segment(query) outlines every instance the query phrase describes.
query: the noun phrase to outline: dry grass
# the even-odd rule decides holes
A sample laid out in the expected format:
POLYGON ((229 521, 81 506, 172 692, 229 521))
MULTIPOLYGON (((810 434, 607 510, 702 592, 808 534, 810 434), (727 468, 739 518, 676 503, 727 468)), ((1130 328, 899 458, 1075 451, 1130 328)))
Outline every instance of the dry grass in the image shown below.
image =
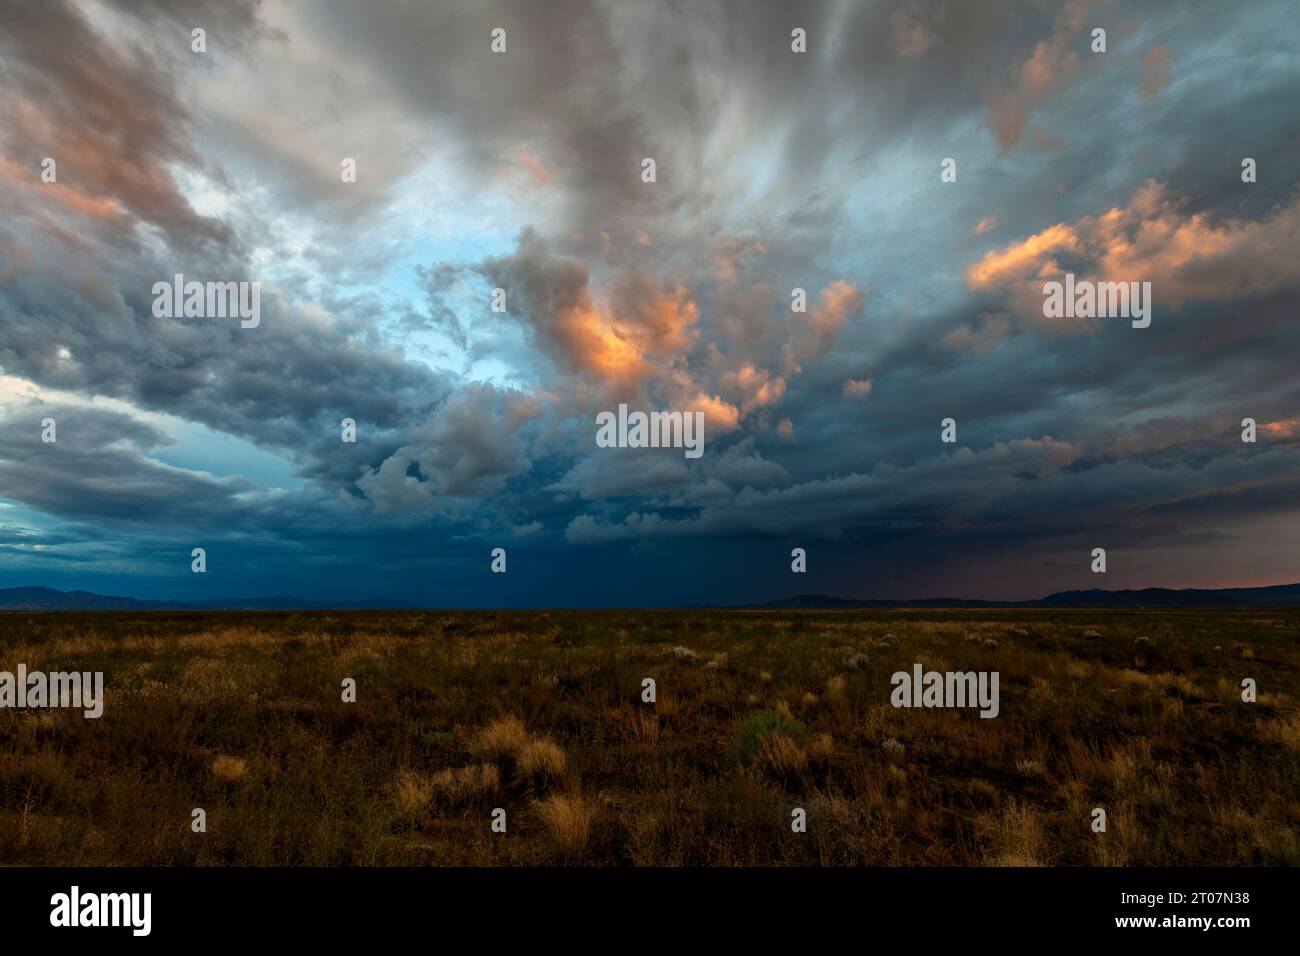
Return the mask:
POLYGON ((442 769, 430 778, 430 790, 440 803, 450 808, 459 808, 471 805, 485 806, 496 797, 501 788, 501 776, 497 766, 490 764, 476 764, 463 767, 442 769))
POLYGON ((809 759, 803 747, 789 737, 779 734, 774 734, 763 739, 760 745, 756 762, 762 772, 772 779, 780 783, 796 783, 802 780, 809 759))
POLYGON ((579 796, 555 795, 534 804, 534 808, 556 850, 566 858, 577 858, 587 849, 596 812, 594 808, 579 796))
POLYGON ((504 717, 494 721, 475 736, 470 748, 471 752, 496 764, 506 771, 525 777, 558 779, 563 775, 566 762, 564 750, 551 740, 530 735, 522 721, 513 717, 504 717))
POLYGON ((472 752, 490 760, 499 761, 515 761, 530 741, 529 736, 523 722, 513 717, 504 717, 494 721, 475 736, 470 748, 472 752))
POLYGON ((248 764, 243 758, 223 755, 215 758, 211 767, 213 775, 218 779, 228 784, 236 784, 241 782, 248 776, 248 764))
POLYGON ((1300 865, 1300 611, 1263 612, 707 612, 0 614, 0 668, 104 670, 107 703, 98 722, 68 711, 0 710, 0 864, 77 865, 731 865, 1300 865), (890 675, 916 662, 933 669, 1000 671, 1001 715, 890 707, 890 675), (340 702, 341 678, 358 680, 360 703, 340 702), (508 812, 508 833, 491 834, 490 813, 498 806, 508 812), (808 833, 790 832, 790 809, 808 809, 808 833), (208 832, 190 831, 190 810, 207 808, 208 832), (1258 682, 1258 702, 1240 700, 1245 676, 1258 682), (1091 832, 1094 807, 1107 810, 1107 833, 1091 832), (641 680, 657 681, 657 703, 641 701, 641 680))
POLYGON ((527 776, 541 776, 553 778, 559 778, 564 772, 566 760, 564 751, 551 740, 533 739, 526 742, 517 755, 517 765, 521 773, 527 776))
POLYGON ((832 734, 824 733, 816 736, 806 748, 808 759, 815 762, 825 762, 831 759, 834 750, 832 734))
POLYGON ((434 790, 434 782, 426 775, 404 770, 398 774, 393 786, 394 798, 398 814, 403 818, 420 817, 429 806, 434 790))

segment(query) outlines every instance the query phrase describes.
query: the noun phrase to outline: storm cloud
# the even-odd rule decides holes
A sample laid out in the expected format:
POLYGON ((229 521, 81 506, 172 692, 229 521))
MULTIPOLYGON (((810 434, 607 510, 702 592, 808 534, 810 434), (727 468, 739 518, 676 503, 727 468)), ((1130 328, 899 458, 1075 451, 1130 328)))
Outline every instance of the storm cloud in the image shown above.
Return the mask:
POLYGON ((807 590, 866 596, 1026 597, 1099 583, 1088 569, 1091 548, 1109 549, 1108 587, 1272 584, 1300 579, 1300 384, 1293 362, 1300 349, 1300 126, 1294 118, 1300 54, 1288 4, 1061 2, 601 2, 149 3, 11 0, 0 19, 0 585, 49 584, 161 597, 268 593, 488 605, 742 603, 807 590), (1153 323, 1044 317, 1042 285, 1069 272, 1081 280, 1151 282, 1153 323), (597 448, 595 415, 619 407, 704 414, 705 455, 689 461, 673 448, 597 448), (155 315, 153 288, 174 279, 259 283, 261 323, 155 315), (188 574, 193 546, 209 549, 210 575, 188 574), (511 548, 510 574, 492 576, 488 553, 511 548), (791 548, 810 549, 808 575, 789 574, 791 548), (807 53, 791 50, 794 29, 807 31, 807 53), (956 443, 940 441, 946 418, 956 419, 956 443))

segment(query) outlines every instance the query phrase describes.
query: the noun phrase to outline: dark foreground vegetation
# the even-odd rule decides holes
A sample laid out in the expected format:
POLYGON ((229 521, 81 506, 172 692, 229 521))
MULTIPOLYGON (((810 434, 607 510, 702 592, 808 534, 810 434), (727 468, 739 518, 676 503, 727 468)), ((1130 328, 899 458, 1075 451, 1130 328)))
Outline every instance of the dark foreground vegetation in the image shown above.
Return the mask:
POLYGON ((1300 611, 1165 611, 96 613, 0 613, 0 669, 104 671, 106 708, 98 721, 69 710, 0 710, 0 863, 111 865, 626 865, 1295 865, 1300 857, 1300 611), (982 720, 975 710, 894 709, 890 676, 918 662, 930 670, 1000 672, 1000 716, 982 720), (1258 683, 1257 702, 1243 703, 1241 680, 1258 683), (1107 832, 1092 832, 1093 808, 1106 810, 1107 832), (207 832, 191 830, 193 808, 206 810, 207 832), (344 678, 356 679, 356 703, 342 701, 344 678), (656 681, 657 702, 642 702, 644 678, 656 681), (791 832, 796 807, 807 813, 807 832, 791 832), (493 833, 495 808, 505 809, 507 833, 493 833))

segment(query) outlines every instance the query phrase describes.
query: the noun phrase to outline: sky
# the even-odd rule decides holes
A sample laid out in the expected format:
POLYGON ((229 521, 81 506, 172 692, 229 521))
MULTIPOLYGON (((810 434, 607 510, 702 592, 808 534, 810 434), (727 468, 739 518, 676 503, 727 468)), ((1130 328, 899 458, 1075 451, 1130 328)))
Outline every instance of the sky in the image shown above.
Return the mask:
POLYGON ((603 607, 749 603, 809 592, 878 599, 944 596, 1015 600, 1076 588, 1253 586, 1300 581, 1300 40, 1293 2, 851 2, 288 2, 276 0, 0 0, 0 587, 41 586, 180 600, 281 595, 461 607, 603 607), (1069 273, 1086 282, 1150 282, 1151 321, 1045 316, 1043 285, 1069 273), (703 415, 704 452, 598 445, 597 416, 619 408, 703 415), (157 315, 154 286, 179 274, 189 281, 259 283, 260 319, 157 315))

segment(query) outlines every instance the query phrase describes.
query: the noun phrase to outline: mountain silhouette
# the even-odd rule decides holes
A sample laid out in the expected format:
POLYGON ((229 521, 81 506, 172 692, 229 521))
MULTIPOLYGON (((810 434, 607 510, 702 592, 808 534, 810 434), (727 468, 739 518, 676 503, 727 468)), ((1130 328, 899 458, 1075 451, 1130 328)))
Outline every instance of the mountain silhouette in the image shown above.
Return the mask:
MULTIPOLYGON (((1054 593, 1040 599, 1024 601, 996 601, 954 598, 934 598, 899 600, 846 598, 817 594, 802 594, 756 604, 739 605, 740 609, 814 609, 969 608, 973 609, 1020 608, 1214 608, 1300 605, 1300 583, 1251 588, 1202 589, 1074 590, 1054 593)), ((150 611, 279 610, 413 609, 421 607, 418 603, 383 600, 333 601, 304 599, 287 596, 215 599, 203 601, 164 601, 102 595, 82 590, 64 591, 45 587, 0 588, 0 611, 150 611)))
POLYGON ((1111 591, 1096 589, 1057 592, 1040 599, 1024 601, 997 601, 939 598, 900 600, 859 600, 812 594, 799 595, 744 607, 756 609, 991 608, 1214 608, 1300 605, 1300 583, 1252 588, 1186 589, 1153 588, 1111 591))
POLYGON ((168 611, 191 610, 321 610, 403 608, 411 605, 385 601, 315 601, 286 596, 218 599, 203 601, 161 601, 102 595, 82 590, 64 591, 43 587, 0 588, 0 610, 53 611, 168 611))

